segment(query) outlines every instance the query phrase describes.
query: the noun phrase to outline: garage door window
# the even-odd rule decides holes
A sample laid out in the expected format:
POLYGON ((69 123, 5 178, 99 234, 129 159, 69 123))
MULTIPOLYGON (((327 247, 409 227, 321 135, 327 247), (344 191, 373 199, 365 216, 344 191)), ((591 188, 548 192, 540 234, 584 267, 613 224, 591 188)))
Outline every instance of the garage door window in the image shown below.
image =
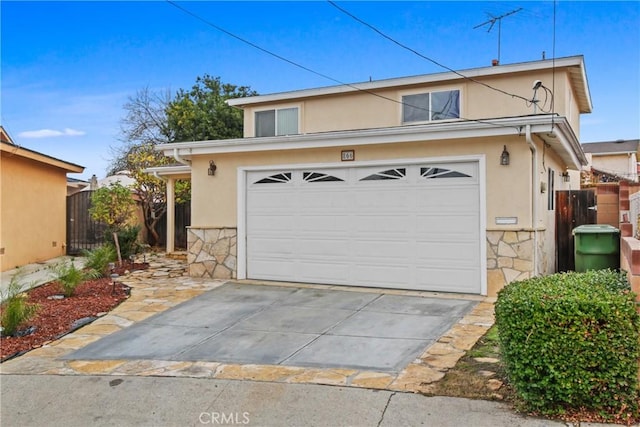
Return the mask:
POLYGON ((397 168, 393 169, 386 170, 369 175, 361 179, 361 181, 366 181, 387 180, 395 180, 404 178, 406 175, 406 168, 397 168))
POLYGON ((420 172, 421 176, 427 179, 446 178, 459 178, 470 177, 470 175, 457 171, 443 168, 431 167, 421 167, 420 172))
POLYGON ((291 176, 292 176, 291 172, 284 172, 286 173, 281 173, 269 176, 259 180, 254 183, 256 184, 264 184, 285 183, 291 181, 291 176))
POLYGON ((303 172, 303 180, 306 182, 335 182, 344 181, 343 179, 330 175, 322 173, 316 172, 303 172))

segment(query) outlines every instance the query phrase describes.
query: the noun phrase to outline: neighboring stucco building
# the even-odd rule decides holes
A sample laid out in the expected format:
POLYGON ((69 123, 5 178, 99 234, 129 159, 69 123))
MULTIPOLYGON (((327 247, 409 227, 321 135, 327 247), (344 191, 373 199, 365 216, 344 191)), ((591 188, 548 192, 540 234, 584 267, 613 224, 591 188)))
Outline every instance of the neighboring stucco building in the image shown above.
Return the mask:
POLYGON ((0 175, 0 270, 4 271, 33 262, 43 261, 65 254, 66 240, 66 215, 67 173, 82 173, 84 167, 15 145, 2 127, 0 127, 1 140, 0 175))
POLYGON ((614 141, 586 143, 581 145, 588 161, 587 171, 594 169, 597 175, 605 175, 607 180, 615 180, 624 179, 635 182, 638 182, 638 151, 640 140, 618 140, 614 141))
POLYGON ((593 109, 582 56, 384 80, 235 99, 228 104, 244 110, 244 139, 187 142, 162 145, 157 148, 185 165, 178 168, 153 168, 149 171, 167 177, 170 196, 175 178, 190 177, 192 184, 192 208, 188 260, 192 276, 319 283, 493 295, 508 282, 555 271, 555 191, 570 187, 559 175, 569 170, 579 170, 587 162, 579 142, 580 115, 593 109), (553 111, 535 114, 531 101, 536 80, 555 91, 553 111))

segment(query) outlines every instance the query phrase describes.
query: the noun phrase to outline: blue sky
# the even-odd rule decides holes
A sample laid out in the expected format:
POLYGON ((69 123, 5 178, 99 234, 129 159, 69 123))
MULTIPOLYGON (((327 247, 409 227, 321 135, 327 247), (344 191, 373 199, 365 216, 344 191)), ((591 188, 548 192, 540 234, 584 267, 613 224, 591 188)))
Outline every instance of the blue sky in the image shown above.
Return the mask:
MULTIPOLYGON (((86 166, 85 173, 76 177, 104 176, 110 154, 109 147, 119 145, 120 120, 127 97, 146 87, 155 90, 190 88, 200 75, 220 76, 224 82, 248 86, 262 94, 331 85, 335 83, 281 61, 216 30, 163 1, 119 2, 40 2, 3 0, 0 4, 1 30, 1 123, 19 145, 86 166)), ((397 46, 323 1, 287 2, 179 2, 185 8, 220 27, 277 54, 340 81, 349 83, 446 71, 397 46)), ((502 20, 501 64, 539 60, 544 50, 548 59, 553 55, 554 2, 548 1, 494 1, 392 2, 338 1, 337 4, 399 41, 455 70, 487 66, 497 57, 498 27, 473 29, 490 18, 522 7, 521 11, 502 20)), ((592 2, 556 1, 555 6, 555 57, 584 55, 594 109, 594 113, 582 116, 581 141, 586 142, 640 138, 640 2, 592 2)))

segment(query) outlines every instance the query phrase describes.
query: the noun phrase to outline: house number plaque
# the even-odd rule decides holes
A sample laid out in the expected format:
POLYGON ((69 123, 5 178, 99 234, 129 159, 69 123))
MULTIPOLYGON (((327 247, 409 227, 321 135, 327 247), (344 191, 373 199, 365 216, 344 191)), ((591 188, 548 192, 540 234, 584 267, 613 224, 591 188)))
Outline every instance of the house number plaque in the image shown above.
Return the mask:
POLYGON ((355 151, 353 150, 345 150, 341 151, 341 160, 344 161, 354 161, 355 159, 355 151))

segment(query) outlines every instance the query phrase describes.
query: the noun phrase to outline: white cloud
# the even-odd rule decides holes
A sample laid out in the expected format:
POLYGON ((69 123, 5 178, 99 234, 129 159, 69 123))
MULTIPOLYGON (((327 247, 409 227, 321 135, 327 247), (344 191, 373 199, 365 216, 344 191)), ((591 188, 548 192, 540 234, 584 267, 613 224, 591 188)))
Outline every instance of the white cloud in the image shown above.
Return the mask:
POLYGON ((82 136, 86 134, 86 132, 69 128, 65 128, 64 130, 60 131, 61 130, 44 129, 29 131, 20 132, 17 136, 24 138, 46 138, 50 137, 71 136, 82 136))

